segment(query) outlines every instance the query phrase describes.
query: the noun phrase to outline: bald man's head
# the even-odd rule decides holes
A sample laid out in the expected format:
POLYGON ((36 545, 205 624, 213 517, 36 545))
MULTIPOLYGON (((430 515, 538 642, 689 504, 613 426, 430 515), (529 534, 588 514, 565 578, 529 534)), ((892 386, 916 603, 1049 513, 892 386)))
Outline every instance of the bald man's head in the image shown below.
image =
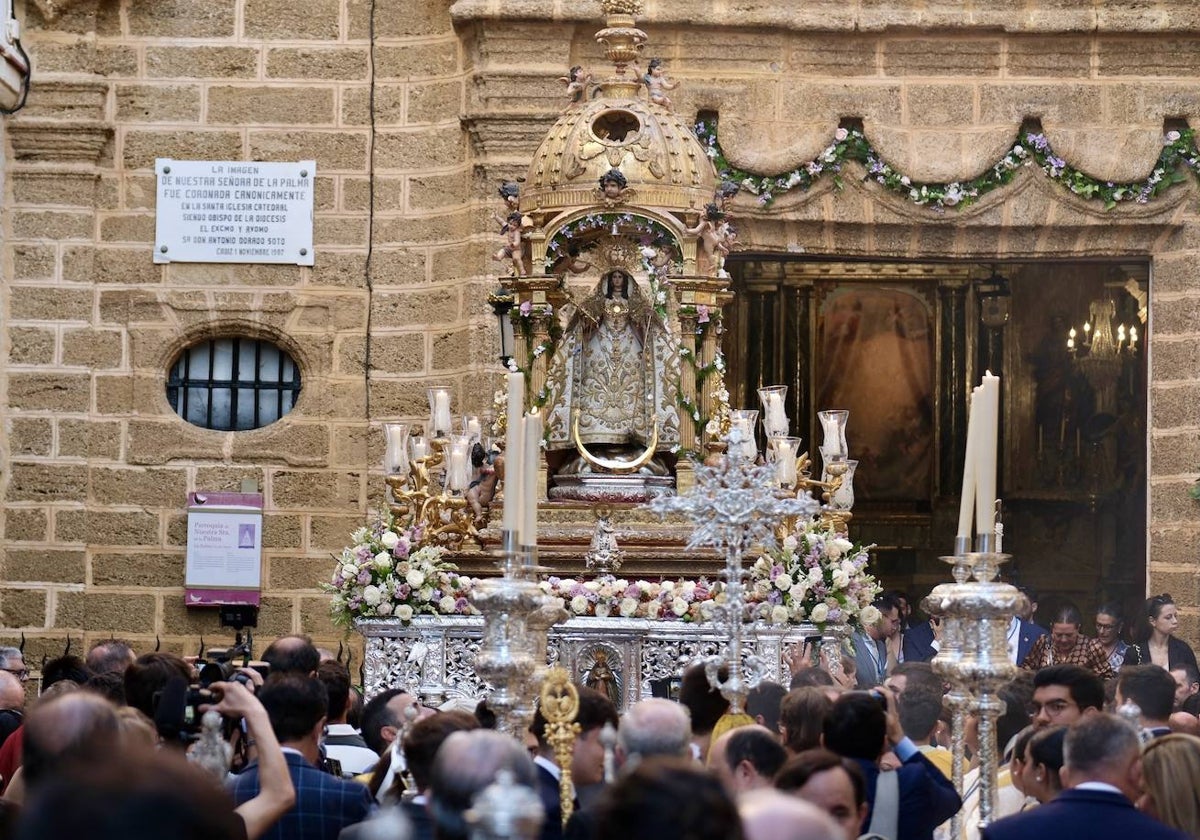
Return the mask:
POLYGON ((75 691, 38 705, 29 715, 25 724, 23 765, 26 783, 32 790, 40 782, 54 775, 60 768, 77 761, 103 760, 118 747, 120 735, 120 723, 114 706, 104 698, 92 693, 75 691))
POLYGON ((830 817, 814 805, 774 789, 763 789, 748 792, 738 799, 738 808, 746 840, 843 840, 842 831, 830 817))
POLYGON ((0 671, 0 709, 24 709, 26 696, 23 684, 16 676, 6 671, 0 671))

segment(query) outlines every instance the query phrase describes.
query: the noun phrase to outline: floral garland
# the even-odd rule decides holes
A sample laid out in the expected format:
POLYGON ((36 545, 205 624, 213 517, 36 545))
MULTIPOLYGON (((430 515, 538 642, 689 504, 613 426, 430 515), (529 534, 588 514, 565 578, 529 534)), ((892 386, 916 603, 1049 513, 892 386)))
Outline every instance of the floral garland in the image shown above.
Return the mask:
POLYGON ((614 234, 637 235, 644 247, 656 242, 670 242, 677 248, 675 235, 661 223, 653 219, 631 213, 600 212, 587 214, 560 227, 548 242, 545 268, 548 272, 557 260, 569 253, 570 244, 588 234, 609 230, 614 234))
POLYGON ((706 579, 651 582, 644 580, 631 581, 606 574, 589 581, 578 579, 565 579, 552 576, 538 584, 544 593, 561 598, 565 609, 573 616, 619 617, 669 621, 697 622, 711 620, 717 607, 725 602, 724 585, 718 582, 711 583, 706 579))
POLYGON ((1188 180, 1181 168, 1200 178, 1200 156, 1192 129, 1167 131, 1163 139, 1163 149, 1151 174, 1144 181, 1125 183, 1098 180, 1073 167, 1054 154, 1044 134, 1023 130, 1010 150, 985 173, 974 179, 944 183, 915 183, 884 160, 859 129, 837 128, 833 141, 815 159, 788 172, 770 176, 758 175, 730 165, 717 139, 716 120, 697 122, 695 132, 722 179, 732 181, 756 196, 759 206, 769 205, 776 196, 796 188, 806 190, 828 173, 840 190, 842 168, 847 161, 860 162, 867 170, 863 180, 872 180, 918 205, 940 209, 969 206, 985 195, 1011 182, 1019 168, 1036 164, 1051 179, 1081 198, 1103 201, 1106 211, 1125 201, 1146 204, 1176 184, 1188 180))
POLYGON ((879 611, 871 604, 882 588, 867 570, 870 547, 855 545, 842 534, 824 528, 818 523, 802 522, 782 541, 782 545, 769 551, 751 566, 748 585, 750 599, 758 604, 758 617, 776 624, 808 621, 823 631, 830 625, 858 629, 879 621, 879 611))
POLYGON ((335 556, 336 564, 330 582, 322 584, 322 589, 332 595, 331 616, 336 625, 351 628, 355 619, 395 617, 407 623, 416 614, 465 615, 475 612, 467 597, 475 584, 471 578, 457 573, 457 567, 444 559, 444 550, 438 546, 423 544, 421 528, 401 528, 390 513, 370 526, 357 529, 351 535, 352 544, 335 556))
MULTIPOLYGON (((711 416, 702 416, 699 405, 680 391, 677 395, 677 402, 682 412, 691 418, 695 426, 695 434, 698 441, 702 440, 706 434, 713 439, 727 432, 729 420, 729 393, 724 384, 726 364, 723 352, 718 345, 713 361, 706 365, 700 365, 697 356, 686 348, 680 347, 680 358, 691 367, 697 392, 702 392, 706 381, 714 374, 721 375, 712 391, 713 409, 711 416)), ((723 331, 723 324, 720 311, 713 312, 705 304, 680 307, 680 316, 695 316, 697 343, 701 345, 707 332, 711 327, 719 336, 723 331)))

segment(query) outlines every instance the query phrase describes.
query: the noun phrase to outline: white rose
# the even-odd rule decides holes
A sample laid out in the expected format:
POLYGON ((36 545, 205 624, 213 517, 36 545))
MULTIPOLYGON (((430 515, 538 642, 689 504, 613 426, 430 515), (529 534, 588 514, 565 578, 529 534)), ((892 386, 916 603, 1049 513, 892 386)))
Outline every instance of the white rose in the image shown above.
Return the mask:
POLYGON ((380 616, 387 616, 392 614, 394 608, 391 602, 386 601, 379 604, 377 611, 380 616))
POLYGON ((836 539, 832 539, 827 541, 825 545, 825 552, 829 559, 836 560, 841 557, 843 552, 836 539))
POLYGON ((853 544, 850 540, 840 537, 835 537, 831 542, 839 549, 839 553, 845 553, 849 551, 853 548, 853 544))
POLYGON ((787 593, 793 602, 799 602, 803 600, 807 594, 808 590, 807 585, 799 584, 792 587, 787 593))
POLYGON ((623 598, 619 605, 619 609, 620 615, 627 618, 635 615, 639 606, 638 601, 632 598, 623 598))
POLYGON ((685 598, 689 598, 693 597, 696 586, 695 582, 691 581, 685 581, 682 585, 682 593, 685 598))
POLYGON ((595 604, 595 615, 598 617, 605 618, 609 617, 611 609, 609 604, 605 602, 595 604))
POLYGON ((772 588, 772 584, 769 580, 763 579, 761 580, 755 581, 754 586, 755 592, 761 596, 767 596, 772 588))
POLYGON ((688 611, 688 603, 681 597, 677 597, 672 600, 671 609, 674 614, 681 617, 685 615, 688 611))
POLYGON ((420 589, 425 582, 425 576, 421 571, 414 569, 410 569, 405 578, 410 587, 416 589, 420 589))
POLYGON ((841 589, 847 587, 850 581, 849 576, 840 568, 833 571, 832 576, 832 582, 834 587, 841 589))
POLYGON ((829 610, 828 606, 823 603, 815 605, 810 613, 810 617, 813 622, 819 624, 827 620, 829 610))
POLYGON ((700 603, 699 609, 702 620, 707 621, 711 621, 717 605, 712 601, 704 601, 700 603))
POLYGON ((347 579, 352 579, 357 577, 359 573, 359 570, 357 565, 353 563, 348 563, 342 566, 341 572, 342 576, 347 579))
POLYGON ((661 583, 661 590, 664 591, 669 592, 673 591, 675 587, 675 582, 667 580, 661 583))
POLYGON ((373 607, 378 606, 382 598, 382 594, 379 588, 373 585, 369 585, 363 588, 362 599, 366 604, 373 607))
POLYGON ((400 536, 391 531, 385 531, 380 538, 380 542, 389 550, 393 549, 400 543, 400 536))
POLYGON ((424 586, 417 592, 419 600, 426 602, 431 602, 433 598, 433 588, 429 586, 424 586))
POLYGON ((588 581, 583 584, 583 588, 590 592, 594 593, 599 591, 602 585, 596 581, 588 581))
POLYGON ((793 586, 794 582, 790 576, 786 574, 780 574, 773 582, 776 588, 782 591, 790 590, 793 586))
POLYGON ((445 614, 451 614, 455 613, 456 599, 448 595, 441 598, 438 604, 439 611, 445 614))
POLYGON ((577 595, 570 600, 570 607, 573 612, 578 615, 583 615, 588 611, 589 603, 588 599, 582 595, 577 595))
POLYGON ((406 604, 396 606, 395 613, 396 617, 404 621, 410 621, 413 617, 413 608, 406 604))
POLYGON ((388 572, 392 567, 392 558, 390 554, 386 552, 381 552, 375 556, 374 561, 376 568, 382 572, 388 572))
POLYGON ((839 141, 845 140, 848 136, 848 132, 846 128, 839 127, 835 132, 835 139, 839 141))
POLYGON ((881 618, 881 613, 876 607, 869 605, 862 609, 859 615, 860 620, 863 626, 872 626, 878 623, 881 618))
POLYGON ((857 571, 853 559, 843 559, 839 568, 849 576, 853 576, 857 571))
POLYGON ((792 550, 794 551, 798 544, 798 541, 795 535, 789 535, 784 538, 782 545, 785 550, 792 550))
POLYGON ((651 619, 655 619, 659 618, 661 611, 661 603, 657 601, 652 601, 647 604, 647 617, 651 619))
POLYGON ((789 612, 787 608, 781 605, 778 605, 772 608, 770 619, 772 624, 786 624, 789 619, 789 612))
POLYGON ((823 572, 820 566, 813 566, 808 572, 807 576, 810 584, 815 584, 821 582, 823 578, 823 572))

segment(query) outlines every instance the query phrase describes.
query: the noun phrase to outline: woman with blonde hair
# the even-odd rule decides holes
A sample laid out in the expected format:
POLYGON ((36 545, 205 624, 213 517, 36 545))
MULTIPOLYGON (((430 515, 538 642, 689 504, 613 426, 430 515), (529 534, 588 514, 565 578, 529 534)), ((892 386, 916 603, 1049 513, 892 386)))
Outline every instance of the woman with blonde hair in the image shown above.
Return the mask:
POLYGON ((1183 734, 1170 734, 1151 741, 1145 745, 1142 756, 1144 792, 1137 803, 1139 809, 1164 823, 1193 837, 1200 837, 1200 738, 1183 734))

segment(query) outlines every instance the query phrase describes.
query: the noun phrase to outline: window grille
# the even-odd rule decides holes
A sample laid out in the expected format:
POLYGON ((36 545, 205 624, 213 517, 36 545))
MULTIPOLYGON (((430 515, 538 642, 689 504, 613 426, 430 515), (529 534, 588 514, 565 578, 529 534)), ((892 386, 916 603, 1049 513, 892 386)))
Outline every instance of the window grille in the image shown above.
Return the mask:
POLYGON ((291 410, 302 387, 298 366, 286 352, 268 341, 237 337, 228 337, 202 341, 184 350, 172 366, 167 383, 167 398, 173 409, 186 421, 200 427, 222 431, 239 431, 259 428, 275 422, 291 410))

